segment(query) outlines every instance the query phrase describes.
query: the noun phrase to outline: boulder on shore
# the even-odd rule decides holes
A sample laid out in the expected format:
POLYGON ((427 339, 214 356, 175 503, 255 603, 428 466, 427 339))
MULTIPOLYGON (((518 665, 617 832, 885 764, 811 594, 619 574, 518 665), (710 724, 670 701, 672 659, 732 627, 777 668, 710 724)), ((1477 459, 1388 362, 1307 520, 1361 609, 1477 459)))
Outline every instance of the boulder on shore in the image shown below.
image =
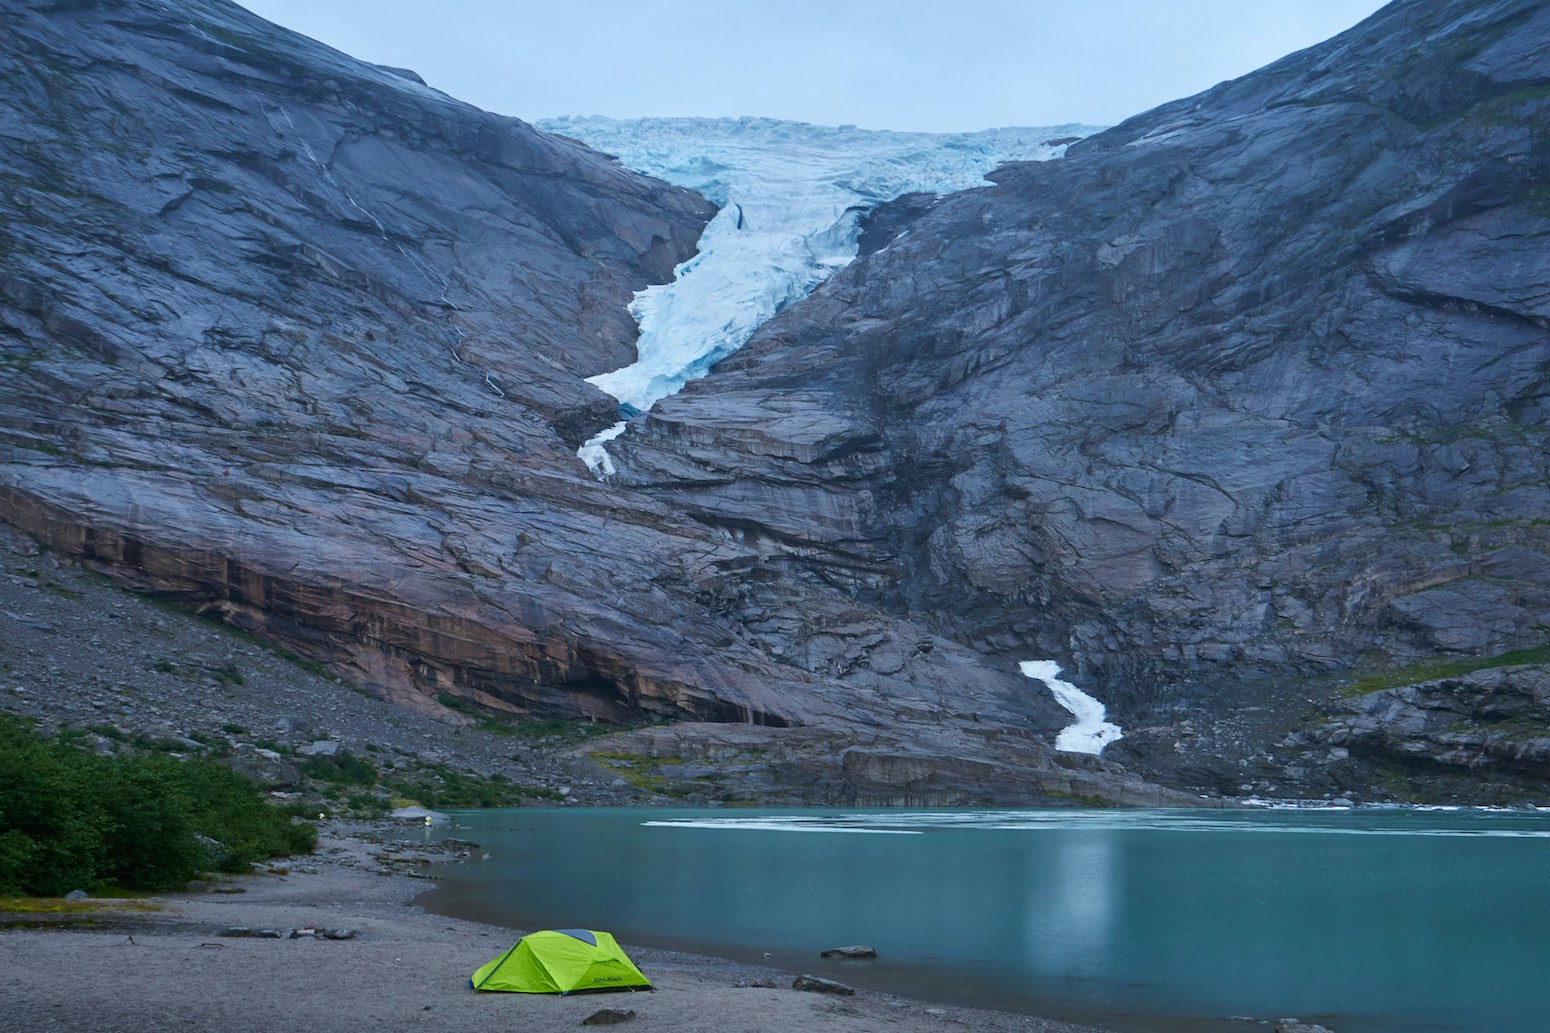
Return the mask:
POLYGON ((792 985, 793 989, 806 991, 839 995, 854 995, 854 988, 838 982, 809 975, 802 975, 795 978, 792 985))

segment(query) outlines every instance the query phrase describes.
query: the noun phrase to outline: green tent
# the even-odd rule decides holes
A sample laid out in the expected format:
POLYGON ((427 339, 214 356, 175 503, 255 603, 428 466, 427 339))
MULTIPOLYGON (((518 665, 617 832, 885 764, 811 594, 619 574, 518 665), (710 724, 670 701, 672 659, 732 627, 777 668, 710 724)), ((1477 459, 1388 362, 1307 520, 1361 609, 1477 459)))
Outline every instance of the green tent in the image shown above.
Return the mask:
POLYGON ((631 961, 609 933, 589 930, 572 929, 539 931, 524 936, 509 950, 479 968, 469 980, 475 990, 562 994, 585 991, 651 989, 651 985, 631 961))

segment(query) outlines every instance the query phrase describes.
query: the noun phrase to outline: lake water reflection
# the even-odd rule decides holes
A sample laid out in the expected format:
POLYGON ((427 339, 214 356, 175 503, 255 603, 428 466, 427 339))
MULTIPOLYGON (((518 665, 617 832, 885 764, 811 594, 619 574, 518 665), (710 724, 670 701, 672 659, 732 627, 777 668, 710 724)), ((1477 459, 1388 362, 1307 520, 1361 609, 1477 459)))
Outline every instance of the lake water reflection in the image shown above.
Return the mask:
POLYGON ((1550 814, 1464 811, 723 811, 524 809, 458 813, 452 835, 477 840, 492 860, 444 868, 441 887, 421 900, 429 908, 523 928, 589 926, 612 930, 622 941, 758 960, 767 951, 777 965, 904 993, 1148 1029, 1253 1029, 1226 1016, 1318 1018, 1339 1033, 1489 1033, 1550 1027, 1550 814), (819 949, 868 942, 883 955, 877 962, 819 962, 819 949))

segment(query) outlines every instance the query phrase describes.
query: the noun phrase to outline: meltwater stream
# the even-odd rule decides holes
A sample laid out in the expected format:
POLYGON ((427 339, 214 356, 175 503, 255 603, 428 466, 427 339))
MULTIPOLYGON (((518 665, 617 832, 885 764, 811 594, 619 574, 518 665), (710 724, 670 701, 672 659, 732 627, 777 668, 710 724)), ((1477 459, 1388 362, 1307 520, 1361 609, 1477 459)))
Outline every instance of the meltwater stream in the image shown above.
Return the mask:
MULTIPOLYGON (((525 809, 457 813, 450 835, 477 841, 492 859, 442 867, 440 887, 418 901, 430 909, 524 929, 590 927, 612 931, 623 943, 691 950, 777 966, 914 996, 1101 1023, 1114 1029, 1222 1033, 1269 1028, 1245 1021, 1297 1016, 1342 1033, 1493 1033, 1550 1029, 1550 880, 1550 813, 1455 811, 735 811, 525 809), (819 950, 861 942, 879 950, 877 961, 821 960, 819 950)), ((470 945, 470 972, 487 951, 484 942, 470 945)))
MULTIPOLYGON (((626 167, 699 192, 721 209, 701 236, 698 253, 675 270, 675 281, 639 291, 629 309, 641 328, 636 363, 589 379, 634 411, 644 411, 742 346, 763 323, 855 258, 861 217, 881 203, 911 192, 943 193, 988 185, 983 175, 1008 161, 1049 159, 1064 154, 1065 142, 1090 134, 1097 127, 1073 125, 949 134, 904 133, 818 126, 760 118, 660 118, 633 120, 567 117, 538 121, 540 129, 570 136, 619 159, 626 167)), ((604 444, 624 430, 622 422, 594 437, 577 454, 601 477, 613 472, 604 444)))

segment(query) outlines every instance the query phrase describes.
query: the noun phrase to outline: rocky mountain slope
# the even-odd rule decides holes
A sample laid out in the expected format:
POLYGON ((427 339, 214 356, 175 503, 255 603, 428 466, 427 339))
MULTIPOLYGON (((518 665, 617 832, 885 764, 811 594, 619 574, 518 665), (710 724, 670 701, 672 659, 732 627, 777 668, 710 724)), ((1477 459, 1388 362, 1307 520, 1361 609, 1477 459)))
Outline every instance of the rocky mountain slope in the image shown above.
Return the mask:
POLYGON ((615 418, 612 401, 583 380, 630 358, 630 292, 670 276, 713 210, 696 196, 635 176, 580 146, 456 103, 400 71, 360 64, 218 1, 38 2, 4 15, 0 67, 10 101, 0 113, 0 520, 134 588, 204 611, 281 644, 367 690, 445 718, 439 696, 507 715, 676 723, 631 733, 609 748, 655 780, 712 786, 748 776, 787 799, 940 802, 1098 797, 1128 802, 1178 802, 1117 762, 1194 791, 1377 791, 1358 744, 1318 731, 1318 707, 1357 672, 1542 647, 1549 580, 1546 451, 1549 12, 1533 2, 1398 3, 1334 41, 1079 143, 1059 162, 1003 168, 994 187, 881 212, 866 256, 781 316, 707 379, 631 422, 607 485, 589 477, 574 447, 615 418), (1129 730, 1103 760, 1051 750, 1066 713, 1016 666, 1027 658, 1055 658, 1129 730))
MULTIPOLYGON (((910 794, 919 799, 1023 798, 1089 776, 1054 765, 1040 736, 1061 726, 1064 711, 1014 673, 987 668, 969 650, 916 628, 899 642, 871 631, 880 659, 845 681, 768 648, 717 602, 743 580, 763 578, 758 550, 644 495, 599 484, 573 454, 580 441, 616 418, 614 402, 583 379, 627 362, 635 333, 624 307, 634 289, 668 278, 714 210, 697 196, 633 175, 586 148, 446 99, 406 72, 361 64, 215 0, 171 4, 33 3, 8 13, 4 36, 3 276, 0 280, 1 519, 53 550, 83 559, 124 584, 252 631, 395 703, 448 718, 442 696, 512 717, 742 721, 769 726, 866 727, 866 735, 791 733, 796 752, 821 753, 818 799, 910 794), (849 777, 860 757, 909 755, 892 726, 921 714, 928 756, 974 757, 976 778, 937 780, 929 761, 896 764, 896 780, 849 777), (979 710, 1015 723, 1010 752, 979 733, 979 710)), ((869 617, 842 592, 824 591, 810 605, 864 627, 869 617)), ((1096 773, 1124 793, 1134 777, 1096 773)))
MULTIPOLYGON (((574 712, 566 684, 584 693, 631 647, 677 657, 677 635, 659 628, 605 656, 632 628, 592 629, 583 597, 643 592, 635 563, 690 567, 715 560, 716 542, 654 506, 601 493, 573 458, 580 439, 614 417, 615 402, 580 379, 629 361, 636 329, 624 308, 634 290, 670 277, 714 211, 702 198, 625 172, 597 153, 440 96, 405 73, 366 66, 219 2, 170 5, 36 4, 6 17, 3 300, 6 462, 0 480, 0 513, 54 547, 100 561, 134 586, 190 601, 336 664, 354 679, 412 704, 455 680, 469 692, 508 681, 540 686, 574 712), (627 558, 597 546, 608 525, 642 526, 627 558)), ((681 686, 692 663, 670 659, 654 677, 681 686)))
MULTIPOLYGON (((905 614, 986 657, 1055 656, 1136 731, 1110 752, 1158 773, 1231 791, 1268 789, 1342 756, 1317 753, 1266 767, 1262 750, 1349 677, 1455 657, 1490 657, 1544 646, 1550 609, 1550 441, 1550 10, 1540 3, 1398 3, 1337 39, 1073 145, 1063 161, 1003 168, 996 189, 954 194, 915 219, 907 232, 771 323, 708 381, 662 403, 618 443, 619 480, 764 546, 774 576, 737 602, 743 614, 792 604, 805 582, 842 580, 881 612, 905 614)), ((851 664, 857 652, 833 645, 820 663, 851 664)), ((1519 734, 1550 736, 1543 722, 1519 734)))
POLYGON ((217 756, 272 791, 311 801, 316 810, 361 809, 346 796, 368 791, 367 779, 355 777, 330 799, 313 792, 327 783, 303 770, 310 754, 364 758, 379 768, 385 787, 434 806, 443 802, 415 787, 390 783, 461 777, 488 791, 493 778, 496 790, 518 802, 639 804, 644 796, 612 773, 554 758, 555 749, 596 730, 581 723, 553 722, 523 727, 535 734, 521 735, 465 715, 426 715, 376 699, 248 635, 120 589, 105 578, 0 526, 0 710, 37 719, 45 730, 72 728, 84 747, 104 753, 135 748, 217 756))

